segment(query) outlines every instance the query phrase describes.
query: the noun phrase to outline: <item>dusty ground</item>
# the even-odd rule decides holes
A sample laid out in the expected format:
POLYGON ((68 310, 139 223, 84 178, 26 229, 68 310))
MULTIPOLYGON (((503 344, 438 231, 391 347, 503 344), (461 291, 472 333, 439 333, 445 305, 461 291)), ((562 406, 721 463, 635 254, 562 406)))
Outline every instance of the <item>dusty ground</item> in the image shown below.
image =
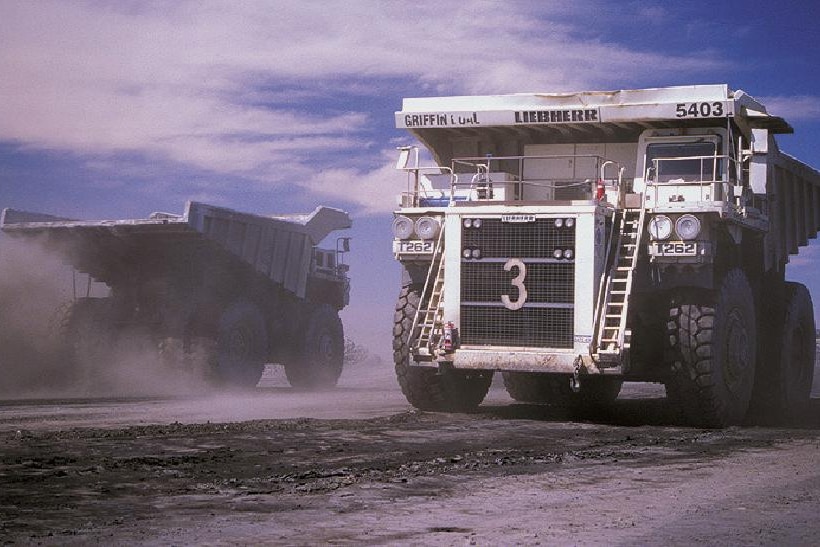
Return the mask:
POLYGON ((419 413, 407 407, 389 371, 358 370, 344 373, 341 389, 316 396, 283 388, 274 373, 258 390, 238 394, 194 395, 184 398, 21 400, 0 401, 0 538, 9 543, 57 545, 88 544, 410 544, 459 545, 676 544, 815 545, 820 537, 820 398, 800 423, 778 428, 734 428, 720 432, 664 426, 669 417, 661 391, 652 386, 629 385, 609 415, 575 422, 544 407, 516 404, 495 387, 478 412, 471 414, 419 413))

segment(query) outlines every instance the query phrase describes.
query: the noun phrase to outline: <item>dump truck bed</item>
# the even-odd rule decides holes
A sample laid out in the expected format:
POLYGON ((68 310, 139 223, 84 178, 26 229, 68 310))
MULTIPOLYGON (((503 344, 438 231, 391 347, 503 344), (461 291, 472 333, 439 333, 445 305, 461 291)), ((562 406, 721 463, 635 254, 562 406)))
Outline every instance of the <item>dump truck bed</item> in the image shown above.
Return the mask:
POLYGON ((196 202, 188 202, 182 215, 166 213, 154 213, 145 219, 85 221, 62 218, 44 214, 5 209, 0 218, 0 229, 11 236, 39 240, 46 246, 57 251, 79 271, 87 273, 99 281, 110 283, 116 277, 121 277, 135 256, 153 255, 161 257, 208 256, 215 260, 239 260, 299 297, 304 297, 313 247, 332 231, 349 228, 352 222, 346 212, 322 206, 307 214, 267 216, 250 214, 196 202))
POLYGON ((789 155, 778 151, 772 166, 773 191, 777 196, 771 213, 772 229, 769 235, 771 248, 775 250, 775 258, 780 261, 788 261, 788 254, 797 254, 800 247, 807 245, 809 239, 815 239, 820 228, 820 172, 789 155))

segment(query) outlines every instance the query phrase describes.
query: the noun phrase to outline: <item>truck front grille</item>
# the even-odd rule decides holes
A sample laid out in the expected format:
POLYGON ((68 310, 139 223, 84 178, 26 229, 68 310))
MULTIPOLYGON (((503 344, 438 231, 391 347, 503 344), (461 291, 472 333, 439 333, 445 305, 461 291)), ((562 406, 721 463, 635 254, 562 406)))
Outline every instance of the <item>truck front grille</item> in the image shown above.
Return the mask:
POLYGON ((480 227, 462 228, 462 249, 479 249, 481 259, 461 259, 461 313, 460 336, 462 344, 525 347, 571 348, 573 344, 574 306, 574 260, 565 258, 555 259, 552 253, 556 250, 575 252, 575 227, 555 226, 555 219, 539 219, 534 222, 506 223, 498 219, 483 219, 480 227), (520 300, 519 290, 512 281, 522 273, 519 265, 504 269, 511 259, 517 259, 527 267, 523 282, 527 293, 523 306, 516 310, 507 309, 501 300, 505 294, 513 303, 520 300))
POLYGON ((482 219, 481 227, 462 228, 462 238, 464 247, 479 247, 482 252, 482 258, 547 258, 552 257, 552 252, 557 248, 561 249, 574 248, 575 244, 575 226, 569 227, 563 226, 559 228, 555 226, 555 219, 539 219, 534 222, 503 222, 499 219, 482 219))
MULTIPOLYGON (((461 262, 462 302, 484 302, 501 303, 501 295, 506 294, 514 301, 518 295, 518 290, 511 283, 519 272, 515 267, 508 271, 504 270, 505 261, 481 261, 465 260, 461 262)), ((526 303, 572 303, 574 299, 573 263, 564 260, 547 263, 538 263, 522 259, 526 267, 524 284, 527 291, 526 303)))

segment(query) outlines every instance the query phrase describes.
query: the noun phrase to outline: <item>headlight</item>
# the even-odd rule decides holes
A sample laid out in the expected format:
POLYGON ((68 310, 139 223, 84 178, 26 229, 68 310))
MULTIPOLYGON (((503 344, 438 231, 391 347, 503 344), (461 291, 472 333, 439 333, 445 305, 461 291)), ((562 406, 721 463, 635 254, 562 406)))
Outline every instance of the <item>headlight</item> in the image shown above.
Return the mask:
POLYGON ((575 218, 567 218, 565 221, 565 225, 567 228, 571 228, 573 227, 575 222, 574 219, 575 218))
POLYGON ((421 217, 415 221, 415 232, 422 240, 427 240, 435 238, 438 234, 440 229, 440 225, 438 221, 431 217, 421 217))
POLYGON ((678 218, 675 224, 675 229, 678 236, 683 240, 690 240, 696 238, 699 234, 701 227, 700 221, 694 215, 686 214, 678 218))
POLYGON ((554 225, 556 228, 560 228, 563 227, 564 223, 564 220, 561 218, 556 218, 554 221, 554 225))
POLYGON ((672 223, 669 217, 662 215, 656 215, 650 219, 648 228, 651 238, 658 240, 664 240, 670 238, 672 227, 672 223))
POLYGON ((413 233, 413 224, 412 220, 405 216, 400 215, 395 218, 392 224, 392 230, 395 237, 401 239, 408 239, 413 233))

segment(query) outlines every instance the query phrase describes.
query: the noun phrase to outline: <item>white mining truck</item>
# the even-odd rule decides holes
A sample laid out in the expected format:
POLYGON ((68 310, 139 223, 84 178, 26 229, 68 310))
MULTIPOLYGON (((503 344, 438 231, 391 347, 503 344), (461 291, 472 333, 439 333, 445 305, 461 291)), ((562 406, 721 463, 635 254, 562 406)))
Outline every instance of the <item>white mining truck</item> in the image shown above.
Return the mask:
POLYGON ((108 366, 104 359, 108 348, 118 343, 118 337, 134 331, 145 333, 161 348, 171 339, 187 353, 204 347, 217 380, 229 385, 256 386, 267 362, 282 363, 291 386, 303 388, 321 388, 335 385, 343 368, 344 335, 338 312, 348 303, 349 281, 343 255, 348 249, 348 238, 337 238, 335 249, 320 249, 316 245, 333 231, 351 227, 348 213, 323 206, 308 214, 261 216, 189 201, 183 214, 153 213, 146 219, 99 221, 78 221, 41 214, 5 209, 0 220, 0 227, 7 235, 37 243, 56 253, 89 278, 108 285, 109 295, 102 298, 84 294, 74 300, 63 318, 61 330, 76 366, 82 363, 84 369, 108 366))
POLYGON ((798 413, 810 398, 815 352, 813 307, 806 287, 784 280, 785 263, 820 229, 820 173, 779 150, 773 135, 794 131, 784 119, 769 114, 760 102, 725 85, 698 85, 644 90, 405 99, 395 119, 429 150, 437 166, 420 168, 417 147, 402 147, 397 168, 407 171, 409 183, 393 222, 393 252, 404 268, 394 327, 394 352, 397 377, 407 400, 421 409, 467 409, 481 404, 495 371, 502 372, 506 388, 514 399, 579 409, 614 401, 624 380, 664 383, 668 397, 689 423, 713 428, 740 423, 751 413, 770 416, 798 413))

